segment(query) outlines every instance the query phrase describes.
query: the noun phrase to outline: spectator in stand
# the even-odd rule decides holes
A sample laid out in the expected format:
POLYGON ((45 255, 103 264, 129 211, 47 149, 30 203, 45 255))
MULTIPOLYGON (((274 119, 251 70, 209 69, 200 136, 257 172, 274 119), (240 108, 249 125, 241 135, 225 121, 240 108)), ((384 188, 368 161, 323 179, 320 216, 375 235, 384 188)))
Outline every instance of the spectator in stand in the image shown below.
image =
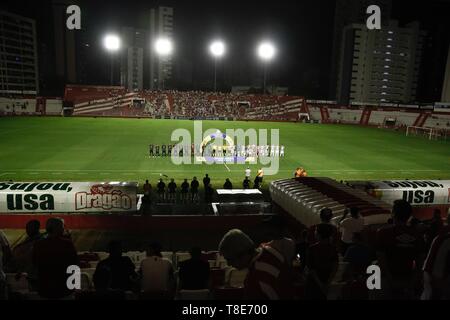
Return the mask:
POLYGON ((125 291, 118 289, 111 289, 111 271, 107 268, 102 268, 97 270, 93 276, 93 282, 95 291, 81 292, 78 296, 78 300, 98 300, 102 301, 109 300, 115 301, 120 300, 125 300, 125 291))
POLYGON ((47 238, 35 242, 32 253, 32 261, 37 274, 37 287, 39 296, 50 299, 61 299, 67 297, 72 294, 72 290, 68 289, 67 284, 67 280, 68 276, 67 271, 68 267, 79 263, 76 250, 71 240, 64 236, 64 223, 62 219, 56 218, 49 218, 46 223, 47 238))
POLYGON ((348 266, 344 272, 344 278, 355 279, 359 277, 365 277, 367 268, 376 258, 375 252, 363 241, 363 237, 361 233, 357 232, 353 234, 352 244, 348 248, 344 257, 344 262, 348 262, 348 266))
POLYGON ((423 268, 424 274, 424 291, 421 297, 422 300, 450 300, 450 229, 447 228, 436 237, 435 237, 425 260, 423 268))
POLYGON ((144 195, 150 195, 151 193, 152 188, 150 182, 149 184, 149 180, 146 180, 146 182, 143 187, 144 193, 144 195))
POLYGON ((160 178, 160 180, 158 184, 157 185, 158 198, 160 202, 164 202, 165 196, 165 187, 166 187, 165 183, 164 183, 162 178, 160 178))
POLYGON ((7 255, 10 250, 9 242, 3 232, 0 229, 0 301, 2 300, 6 300, 8 295, 7 296, 7 291, 6 276, 3 270, 4 262, 6 259, 4 259, 5 252, 7 255))
POLYGON ((163 258, 161 253, 162 247, 159 243, 155 242, 149 245, 147 249, 147 258, 141 261, 140 269, 141 285, 141 291, 148 293, 162 293, 165 295, 172 295, 175 287, 175 283, 174 272, 172 264, 168 259, 163 258))
POLYGON ((176 201, 176 192, 177 186, 174 180, 175 179, 171 179, 170 183, 168 184, 169 200, 170 202, 175 203, 176 201))
POLYGON ((208 184, 205 188, 205 202, 208 203, 212 203, 213 196, 214 194, 214 190, 211 185, 212 184, 208 184))
POLYGON ((323 223, 316 226, 316 235, 318 240, 319 241, 309 247, 306 265, 307 265, 309 271, 305 290, 307 299, 320 300, 326 300, 329 286, 337 271, 339 258, 336 247, 332 242, 331 238, 335 231, 332 225, 323 223))
POLYGON ((9 272, 22 273, 26 273, 28 276, 28 280, 32 287, 36 289, 36 270, 33 268, 32 257, 33 248, 35 243, 43 238, 40 232, 40 222, 37 220, 30 220, 26 225, 26 231, 27 237, 22 242, 15 246, 12 253, 12 257, 8 264, 7 268, 9 272))
POLYGON ((151 213, 151 197, 149 194, 145 194, 141 199, 141 209, 140 207, 141 214, 146 215, 152 214, 151 213))
POLYGON ((246 176, 243 182, 243 189, 250 189, 250 182, 249 177, 246 176))
POLYGON ((211 180, 208 174, 207 173, 203 179, 203 183, 205 188, 206 188, 206 186, 210 184, 211 180))
POLYGON ((332 243, 336 245, 337 247, 338 239, 338 232, 337 228, 333 225, 331 223, 331 219, 333 218, 333 214, 331 209, 327 208, 323 208, 320 212, 320 215, 321 223, 316 225, 311 226, 308 230, 308 243, 311 245, 318 241, 316 231, 317 227, 323 224, 328 225, 330 225, 332 229, 332 236, 331 234, 332 243))
POLYGON ((433 213, 433 217, 431 220, 429 224, 429 228, 426 233, 427 233, 427 244, 426 242, 427 249, 429 249, 431 245, 431 243, 434 239, 440 233, 444 226, 443 223, 441 215, 441 211, 439 209, 435 209, 433 213))
POLYGON ((256 248, 254 243, 243 231, 236 229, 232 229, 224 236, 219 245, 219 252, 224 256, 227 261, 228 265, 240 270, 248 268, 248 272, 244 282, 245 299, 250 300, 256 300, 268 299, 272 300, 289 299, 293 299, 292 275, 291 268, 289 268, 283 256, 274 249, 268 246, 256 248))
POLYGON ((187 180, 188 179, 184 179, 184 181, 181 185, 181 197, 182 203, 186 204, 188 200, 189 184, 187 180))
POLYGON ((109 257, 103 260, 98 263, 94 274, 94 278, 98 272, 104 272, 103 268, 109 272, 110 276, 110 289, 127 291, 133 289, 137 276, 134 265, 130 258, 122 255, 122 245, 120 241, 114 240, 109 243, 109 257))
POLYGON ((227 178, 226 181, 223 186, 224 189, 232 190, 233 188, 231 181, 227 178))
POLYGON ((341 233, 341 253, 344 257, 348 248, 348 247, 352 245, 353 237, 354 233, 359 233, 363 230, 364 226, 364 220, 359 214, 359 209, 356 207, 352 207, 350 210, 350 217, 346 218, 342 221, 341 221, 339 225, 339 229, 341 233))
POLYGON ((10 260, 12 256, 12 252, 11 249, 10 244, 6 236, 3 232, 4 231, 0 230, 0 249, 2 252, 2 260, 3 266, 6 266, 10 260))
POLYGON ((387 287, 386 297, 403 299, 412 297, 412 283, 418 266, 422 265, 423 258, 422 253, 424 247, 423 238, 411 227, 406 225, 412 213, 412 207, 406 200, 395 200, 393 207, 393 225, 380 228, 377 232, 377 255, 380 267, 383 272, 382 274, 385 278, 387 287))
POLYGON ((266 237, 269 241, 261 245, 264 246, 268 246, 276 250, 282 254, 287 264, 291 267, 293 261, 295 257, 296 249, 296 244, 292 239, 285 236, 286 232, 286 225, 282 217, 278 215, 274 215, 263 221, 267 230, 266 237))
POLYGON ((191 194, 192 196, 191 201, 194 202, 198 202, 198 193, 199 183, 196 177, 194 177, 191 183, 191 194))
POLYGON ((191 258, 187 260, 180 263, 179 272, 180 284, 180 288, 186 290, 194 290, 207 289, 209 284, 209 275, 210 271, 209 262, 201 260, 201 248, 197 247, 193 247, 190 252, 191 258))

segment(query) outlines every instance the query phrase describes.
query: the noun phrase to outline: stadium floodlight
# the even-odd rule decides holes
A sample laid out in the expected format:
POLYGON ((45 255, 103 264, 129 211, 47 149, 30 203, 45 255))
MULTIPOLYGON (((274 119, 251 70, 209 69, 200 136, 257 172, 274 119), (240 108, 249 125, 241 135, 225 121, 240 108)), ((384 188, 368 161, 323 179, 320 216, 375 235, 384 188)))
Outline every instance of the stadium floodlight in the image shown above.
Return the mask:
MULTIPOLYGON (((162 37, 160 38, 159 38, 155 41, 154 46, 156 52, 160 59, 160 64, 162 59, 162 58, 167 57, 171 55, 173 51, 173 44, 171 40, 167 38, 162 37)), ((161 79, 157 78, 162 81, 161 82, 163 91, 164 89, 164 83, 166 75, 166 68, 163 64, 162 70, 161 79)))
POLYGON ((213 55, 214 59, 214 92, 218 91, 217 90, 217 62, 218 58, 221 58, 225 53, 225 45, 222 41, 218 40, 212 42, 209 48, 210 49, 210 53, 213 55))
POLYGON ((263 92, 265 95, 266 89, 266 73, 267 63, 274 58, 276 51, 275 46, 270 42, 265 41, 267 42, 262 42, 258 47, 258 55, 260 58, 264 63, 264 67, 263 86, 263 92))
POLYGON ((104 37, 103 42, 105 49, 109 52, 111 56, 110 71, 110 85, 112 86, 114 82, 113 75, 113 67, 114 59, 113 54, 120 49, 121 43, 120 37, 114 34, 109 34, 104 37))
POLYGON ((275 53, 275 49, 274 45, 269 42, 264 42, 260 44, 258 48, 258 54, 261 59, 265 61, 269 61, 270 60, 274 57, 275 53))
POLYGON ((155 49, 158 55, 161 56, 167 56, 171 54, 173 50, 173 45, 171 41, 167 38, 160 38, 156 40, 155 45, 155 49))
POLYGON ((109 34, 104 37, 104 46, 108 51, 113 52, 114 52, 120 49, 120 39, 117 35, 111 34, 109 34))

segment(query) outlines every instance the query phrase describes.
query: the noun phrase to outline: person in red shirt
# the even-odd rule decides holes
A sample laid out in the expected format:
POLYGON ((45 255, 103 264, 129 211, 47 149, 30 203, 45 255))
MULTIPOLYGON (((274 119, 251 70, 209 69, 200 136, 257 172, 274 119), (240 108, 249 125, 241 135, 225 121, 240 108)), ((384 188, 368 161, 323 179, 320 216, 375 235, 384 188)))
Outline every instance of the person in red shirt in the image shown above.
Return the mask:
POLYGON ((254 243, 243 231, 236 229, 232 229, 224 236, 219 245, 219 251, 225 258, 228 264, 239 270, 248 268, 248 272, 244 282, 244 295, 247 300, 268 300, 293 299, 292 273, 284 256, 277 250, 269 246, 263 246, 256 249, 254 243))
POLYGON ((49 218, 46 224, 47 238, 37 241, 34 245, 32 255, 32 260, 37 272, 37 285, 39 296, 50 299, 60 299, 68 296, 74 292, 67 287, 67 279, 69 275, 67 272, 67 268, 72 265, 78 265, 79 262, 76 250, 71 240, 64 236, 64 223, 62 219, 56 218, 49 218))
POLYGON ((412 292, 411 284, 413 284, 414 277, 417 270, 417 266, 420 266, 423 259, 421 255, 424 247, 423 237, 421 237, 413 227, 406 225, 412 214, 412 207, 406 200, 395 200, 392 211, 393 215, 393 224, 377 230, 377 255, 381 270, 382 276, 384 276, 391 291, 392 298, 401 298, 399 299, 411 298, 412 292))

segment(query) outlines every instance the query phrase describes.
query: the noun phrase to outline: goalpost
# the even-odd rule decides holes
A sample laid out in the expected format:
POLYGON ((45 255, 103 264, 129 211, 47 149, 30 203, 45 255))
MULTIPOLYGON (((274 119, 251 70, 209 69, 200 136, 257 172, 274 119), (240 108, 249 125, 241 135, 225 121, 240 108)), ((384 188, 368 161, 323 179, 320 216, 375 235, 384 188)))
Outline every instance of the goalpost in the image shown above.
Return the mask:
POLYGON ((439 129, 427 127, 408 126, 406 130, 406 136, 423 136, 431 140, 446 139, 447 135, 447 131, 443 129, 439 129))

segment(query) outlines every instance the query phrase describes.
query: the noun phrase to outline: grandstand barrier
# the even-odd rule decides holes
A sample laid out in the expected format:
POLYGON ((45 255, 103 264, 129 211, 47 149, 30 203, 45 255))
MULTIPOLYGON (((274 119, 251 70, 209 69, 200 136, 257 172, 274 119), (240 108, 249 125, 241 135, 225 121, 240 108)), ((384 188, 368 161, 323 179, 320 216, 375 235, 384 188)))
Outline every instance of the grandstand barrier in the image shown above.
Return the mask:
POLYGON ((435 209, 439 209, 443 219, 447 217, 447 213, 450 213, 450 180, 390 180, 388 181, 347 181, 346 184, 355 189, 363 191, 373 197, 386 202, 391 205, 398 199, 402 199, 408 201, 413 208, 414 216, 421 220, 427 220, 432 218, 435 209))
POLYGON ((87 213, 116 212, 136 212, 137 208, 137 187, 139 185, 135 182, 0 182, 0 212, 9 213, 25 213, 29 212, 60 213, 72 212, 87 213))

